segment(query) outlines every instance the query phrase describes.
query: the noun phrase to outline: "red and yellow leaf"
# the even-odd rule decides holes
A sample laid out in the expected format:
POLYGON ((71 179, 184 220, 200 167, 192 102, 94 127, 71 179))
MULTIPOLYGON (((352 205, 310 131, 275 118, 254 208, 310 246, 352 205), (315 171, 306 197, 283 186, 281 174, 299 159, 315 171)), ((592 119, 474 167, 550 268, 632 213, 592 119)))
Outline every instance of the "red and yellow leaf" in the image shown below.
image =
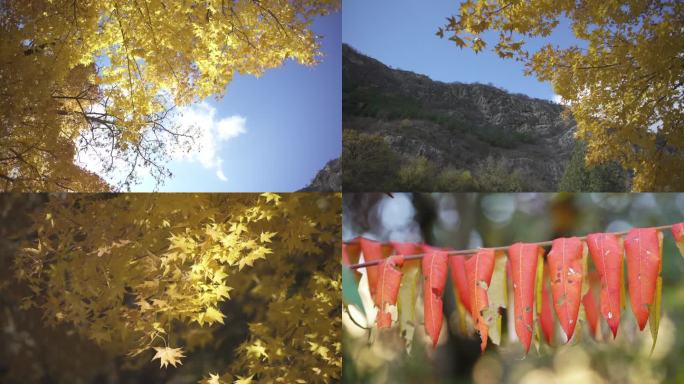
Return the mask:
MULTIPOLYGON (((381 243, 370 239, 360 238, 360 244, 364 259, 366 262, 380 260, 387 256, 383 254, 383 248, 381 243)), ((371 266, 366 268, 367 272, 370 292, 373 299, 375 297, 379 273, 379 268, 376 266, 371 266)))
POLYGON ((488 334, 488 324, 483 317, 483 313, 488 307, 488 290, 494 269, 495 253, 493 249, 480 249, 477 253, 465 261, 465 268, 471 306, 471 315, 474 320, 476 328, 479 332, 481 339, 481 351, 485 350, 487 344, 488 334))
POLYGON ((588 249, 578 237, 562 238, 553 240, 551 249, 548 255, 548 262, 553 298, 553 305, 561 326, 569 341, 571 339, 577 322, 581 297, 582 285, 584 273, 583 256, 588 249))
POLYGON ((424 284, 423 288, 424 298, 424 321, 426 332, 431 338, 434 346, 436 346, 442 326, 443 318, 443 308, 442 295, 444 287, 446 283, 448 253, 445 251, 432 251, 424 256, 422 260, 422 271, 424 278, 424 284))
POLYGON ((451 276, 457 294, 457 298, 464 308, 466 312, 471 313, 471 309, 470 296, 468 292, 468 287, 465 264, 465 256, 457 255, 449 258, 451 276))
POLYGON ((684 222, 680 223, 678 223, 673 225, 671 229, 673 235, 677 246, 681 255, 684 257, 684 222))
POLYGON ((623 247, 620 240, 616 235, 608 233, 596 233, 587 235, 588 247, 601 282, 600 299, 600 310, 602 315, 607 322, 615 338, 620 321, 621 313, 623 269, 623 247))
POLYGON ((654 228, 636 228, 629 231, 625 238, 624 244, 627 258, 627 272, 630 300, 632 309, 640 329, 643 330, 649 318, 650 309, 654 302, 657 282, 661 267, 662 252, 661 248, 662 234, 654 228))
POLYGON ((396 305, 398 293, 402 276, 402 272, 397 269, 397 266, 401 267, 404 261, 403 255, 395 255, 383 260, 380 266, 380 274, 376 290, 377 294, 374 298, 374 302, 379 309, 376 319, 377 328, 390 328, 392 322, 391 315, 387 307, 389 305, 396 305))
POLYGON ((537 244, 531 244, 517 243, 509 246, 509 256, 514 295, 514 301, 515 329, 517 334, 527 353, 531 344, 534 322, 535 280, 537 269, 538 260, 543 251, 537 244))

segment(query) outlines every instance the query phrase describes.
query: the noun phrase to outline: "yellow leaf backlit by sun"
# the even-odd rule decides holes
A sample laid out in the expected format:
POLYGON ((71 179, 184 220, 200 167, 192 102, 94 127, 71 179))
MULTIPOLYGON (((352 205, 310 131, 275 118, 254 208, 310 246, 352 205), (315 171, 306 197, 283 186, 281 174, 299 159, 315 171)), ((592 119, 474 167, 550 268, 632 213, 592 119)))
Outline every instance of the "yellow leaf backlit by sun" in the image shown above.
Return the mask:
POLYGON ((160 368, 165 368, 169 363, 176 368, 176 364, 183 364, 179 359, 185 357, 181 348, 159 347, 154 347, 156 353, 152 360, 160 359, 160 368))

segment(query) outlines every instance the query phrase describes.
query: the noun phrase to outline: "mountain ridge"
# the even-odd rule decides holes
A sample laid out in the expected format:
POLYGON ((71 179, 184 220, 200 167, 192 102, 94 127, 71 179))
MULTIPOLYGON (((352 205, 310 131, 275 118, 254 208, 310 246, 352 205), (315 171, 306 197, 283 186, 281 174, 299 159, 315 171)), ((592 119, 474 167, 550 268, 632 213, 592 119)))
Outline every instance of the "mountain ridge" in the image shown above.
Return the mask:
POLYGON ((425 75, 390 67, 373 58, 360 53, 347 44, 343 44, 343 129, 379 135, 403 161, 418 157, 426 158, 440 168, 449 167, 474 171, 485 158, 492 157, 504 163, 512 171, 517 171, 526 181, 529 190, 549 191, 556 190, 575 145, 575 121, 564 111, 564 107, 551 101, 508 92, 491 85, 436 81, 425 75))

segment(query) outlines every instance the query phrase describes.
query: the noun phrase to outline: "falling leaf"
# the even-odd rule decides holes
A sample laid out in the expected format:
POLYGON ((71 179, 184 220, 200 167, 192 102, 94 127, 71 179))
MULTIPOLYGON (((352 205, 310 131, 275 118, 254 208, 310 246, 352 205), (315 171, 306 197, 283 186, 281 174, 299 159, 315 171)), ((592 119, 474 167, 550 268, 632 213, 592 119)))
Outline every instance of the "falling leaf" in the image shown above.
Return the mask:
POLYGON ((437 344, 443 321, 443 309, 442 294, 446 282, 448 253, 445 251, 432 251, 424 256, 422 260, 422 271, 424 278, 423 292, 424 294, 424 320, 426 332, 432 338, 433 348, 437 344))
POLYGON ((471 306, 471 315, 474 320, 481 339, 481 350, 483 353, 487 345, 488 335, 488 325, 485 319, 483 318, 482 313, 489 306, 487 291, 489 287, 494 269, 495 253, 493 249, 480 249, 477 253, 465 261, 465 268, 471 306))
POLYGON ((596 233, 587 235, 587 241, 592 259, 597 270, 601 281, 600 302, 601 314, 606 320, 612 332, 614 337, 616 337, 621 315, 621 303, 623 300, 622 286, 623 274, 623 248, 621 242, 614 234, 604 233, 596 233))
POLYGON ((376 291, 376 295, 374 299, 376 306, 380 309, 376 318, 376 323, 378 328, 389 328, 391 325, 391 314, 387 311, 387 306, 396 304, 402 273, 395 267, 403 265, 404 260, 402 255, 395 255, 383 260, 380 266, 380 274, 376 291))
POLYGON ((540 253, 544 251, 537 245, 531 244, 517 243, 509 246, 509 258, 511 265, 511 271, 514 295, 514 305, 515 327, 516 332, 527 353, 531 344, 534 323, 533 318, 533 309, 535 297, 535 278, 537 271, 537 266, 540 253))
POLYGON ((553 240, 551 249, 547 257, 553 297, 553 305, 561 326, 569 341, 572 338, 578 317, 585 270, 583 265, 587 249, 583 242, 577 237, 561 238, 553 240))
POLYGON ((624 243, 627 261, 627 270, 630 301, 632 309, 640 329, 643 330, 649 317, 650 308, 654 303, 657 280, 661 267, 662 252, 661 248, 662 240, 662 233, 653 228, 634 228, 626 235, 624 243))
POLYGON ((183 364, 179 359, 185 357, 181 348, 159 347, 154 347, 156 353, 153 358, 152 361, 156 359, 160 359, 160 368, 165 368, 169 363, 176 368, 176 364, 183 364))

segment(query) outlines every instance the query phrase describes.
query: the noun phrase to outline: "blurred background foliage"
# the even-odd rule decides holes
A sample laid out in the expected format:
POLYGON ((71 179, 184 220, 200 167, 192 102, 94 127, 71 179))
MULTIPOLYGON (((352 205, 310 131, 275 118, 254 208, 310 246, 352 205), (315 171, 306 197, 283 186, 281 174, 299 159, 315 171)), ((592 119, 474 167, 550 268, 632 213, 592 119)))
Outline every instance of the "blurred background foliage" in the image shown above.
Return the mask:
MULTIPOLYGON (((504 320, 502 346, 490 345, 483 355, 479 351, 479 339, 472 330, 467 337, 459 334, 455 318, 456 306, 453 289, 446 289, 444 297, 445 324, 440 342, 434 350, 424 342, 423 324, 417 324, 412 348, 407 352, 396 328, 390 332, 362 329, 373 319, 356 318, 354 324, 346 310, 343 316, 343 383, 545 383, 684 383, 684 328, 680 326, 684 320, 684 260, 679 254, 669 231, 665 231, 663 258, 663 309, 658 340, 653 355, 649 356, 652 339, 647 327, 640 333, 629 307, 625 308, 616 340, 608 339, 606 322, 601 319, 605 337, 597 341, 591 338, 585 328, 578 329, 577 337, 566 345, 559 339, 562 332, 558 326, 553 346, 542 345, 538 352, 533 347, 527 356, 504 320)), ((670 224, 684 221, 684 194, 539 194, 529 193, 507 194, 345 194, 343 200, 343 238, 346 242, 358 236, 383 241, 412 241, 460 249, 506 245, 519 241, 534 242, 572 235, 581 236, 591 232, 620 231, 631 228, 670 224)), ((454 287, 449 277, 446 287, 454 287)))

